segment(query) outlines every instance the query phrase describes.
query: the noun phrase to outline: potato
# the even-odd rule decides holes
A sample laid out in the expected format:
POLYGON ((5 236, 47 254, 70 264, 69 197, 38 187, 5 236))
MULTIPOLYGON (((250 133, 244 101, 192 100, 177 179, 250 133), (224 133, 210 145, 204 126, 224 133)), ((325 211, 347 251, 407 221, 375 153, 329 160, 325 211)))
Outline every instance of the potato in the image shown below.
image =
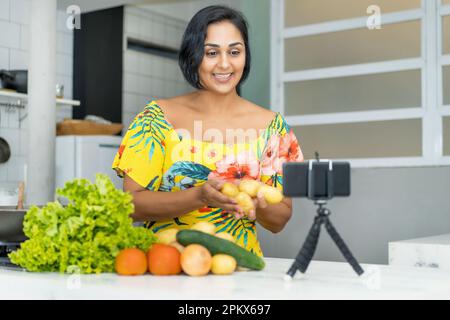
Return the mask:
POLYGON ((157 240, 158 238, 158 243, 165 244, 169 244, 172 242, 176 241, 176 235, 179 229, 171 228, 170 229, 164 230, 156 234, 157 240))
POLYGON ((226 240, 233 242, 235 242, 235 241, 234 237, 230 234, 225 232, 222 232, 215 234, 216 237, 226 240))
POLYGON ((211 269, 212 262, 212 258, 210 252, 204 247, 200 245, 196 244, 189 244, 184 250, 180 258, 182 270, 187 274, 191 276, 200 276, 208 274, 211 269))
POLYGON ((227 275, 232 273, 235 271, 237 264, 235 258, 229 255, 223 254, 217 254, 212 257, 211 273, 218 275, 227 275))
POLYGON ((246 193, 251 197, 253 198, 257 196, 258 190, 262 185, 259 181, 254 180, 250 179, 243 179, 239 184, 239 190, 246 193))
POLYGON ((231 198, 233 198, 238 195, 239 191, 238 187, 234 184, 229 182, 225 182, 221 189, 222 194, 223 194, 231 198))
POLYGON ((283 197, 283 195, 280 190, 274 187, 266 185, 264 185, 258 190, 263 194, 265 201, 269 204, 276 204, 282 201, 283 197))
POLYGON ((244 213, 248 214, 250 211, 255 209, 254 204, 252 199, 248 194, 244 192, 240 192, 235 198, 235 199, 239 206, 243 209, 244 213))
POLYGON ((174 247, 181 253, 183 253, 183 252, 185 248, 185 247, 178 242, 176 241, 172 242, 168 245, 170 245, 174 247))
POLYGON ((192 230, 196 230, 207 233, 213 235, 215 234, 215 230, 216 228, 214 224, 209 222, 203 221, 202 221, 195 223, 191 228, 192 230))

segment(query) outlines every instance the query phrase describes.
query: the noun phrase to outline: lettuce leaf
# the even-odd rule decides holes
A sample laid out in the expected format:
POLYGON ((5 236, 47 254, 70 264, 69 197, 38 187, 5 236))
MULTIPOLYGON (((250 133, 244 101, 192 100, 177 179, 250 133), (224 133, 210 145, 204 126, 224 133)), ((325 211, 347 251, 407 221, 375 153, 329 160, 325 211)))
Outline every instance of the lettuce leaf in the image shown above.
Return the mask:
POLYGON ((130 215, 134 210, 131 195, 115 188, 109 177, 103 174, 97 174, 95 184, 86 179, 75 179, 66 183, 63 189, 57 189, 57 195, 67 198, 69 202, 66 207, 57 202, 51 202, 41 208, 34 206, 29 209, 24 218, 24 233, 29 239, 22 243, 20 249, 8 255, 12 262, 32 272, 71 272, 90 273, 113 272, 115 259, 120 250, 127 248, 139 248, 145 251, 157 240, 151 231, 143 227, 134 227, 130 215))

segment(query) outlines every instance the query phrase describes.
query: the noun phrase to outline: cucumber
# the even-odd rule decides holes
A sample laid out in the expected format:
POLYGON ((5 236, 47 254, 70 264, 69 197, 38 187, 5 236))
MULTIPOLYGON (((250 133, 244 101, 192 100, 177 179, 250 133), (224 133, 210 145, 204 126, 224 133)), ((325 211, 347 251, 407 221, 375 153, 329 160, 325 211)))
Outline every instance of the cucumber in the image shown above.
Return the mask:
POLYGON ((239 266, 255 270, 261 270, 265 267, 265 263, 262 258, 251 252, 230 241, 218 238, 212 235, 199 231, 186 229, 178 231, 176 237, 178 242, 184 246, 192 244, 198 244, 203 246, 209 250, 212 255, 218 254, 220 253, 229 255, 235 258, 238 266, 239 266))

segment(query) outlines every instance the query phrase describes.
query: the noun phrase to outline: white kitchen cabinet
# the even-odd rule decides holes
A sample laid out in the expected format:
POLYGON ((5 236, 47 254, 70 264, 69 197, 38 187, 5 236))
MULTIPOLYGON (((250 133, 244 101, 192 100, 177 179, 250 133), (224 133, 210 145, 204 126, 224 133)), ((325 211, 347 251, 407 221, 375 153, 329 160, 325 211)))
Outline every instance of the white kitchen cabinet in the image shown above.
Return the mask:
POLYGON ((117 188, 122 189, 122 181, 111 168, 115 155, 119 148, 122 138, 119 136, 112 136, 95 135, 91 136, 58 136, 56 139, 56 185, 57 188, 63 187, 65 182, 75 178, 86 178, 94 182, 96 173, 103 173, 108 175, 117 188))

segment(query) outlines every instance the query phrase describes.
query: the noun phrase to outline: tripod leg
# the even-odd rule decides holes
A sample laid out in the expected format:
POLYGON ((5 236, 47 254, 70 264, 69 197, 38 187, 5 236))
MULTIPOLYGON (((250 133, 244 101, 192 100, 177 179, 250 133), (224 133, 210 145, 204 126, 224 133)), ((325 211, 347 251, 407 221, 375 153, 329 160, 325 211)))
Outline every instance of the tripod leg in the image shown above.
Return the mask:
POLYGON ((294 262, 290 268, 287 273, 291 278, 295 275, 296 271, 298 270, 304 274, 309 265, 310 261, 311 261, 316 249, 320 233, 320 229, 323 222, 321 218, 316 217, 314 222, 301 249, 298 254, 294 262))
POLYGON ((325 224, 326 229, 330 235, 345 258, 359 276, 364 273, 364 271, 359 264, 352 254, 347 246, 334 227, 328 217, 327 219, 326 217, 325 224))

